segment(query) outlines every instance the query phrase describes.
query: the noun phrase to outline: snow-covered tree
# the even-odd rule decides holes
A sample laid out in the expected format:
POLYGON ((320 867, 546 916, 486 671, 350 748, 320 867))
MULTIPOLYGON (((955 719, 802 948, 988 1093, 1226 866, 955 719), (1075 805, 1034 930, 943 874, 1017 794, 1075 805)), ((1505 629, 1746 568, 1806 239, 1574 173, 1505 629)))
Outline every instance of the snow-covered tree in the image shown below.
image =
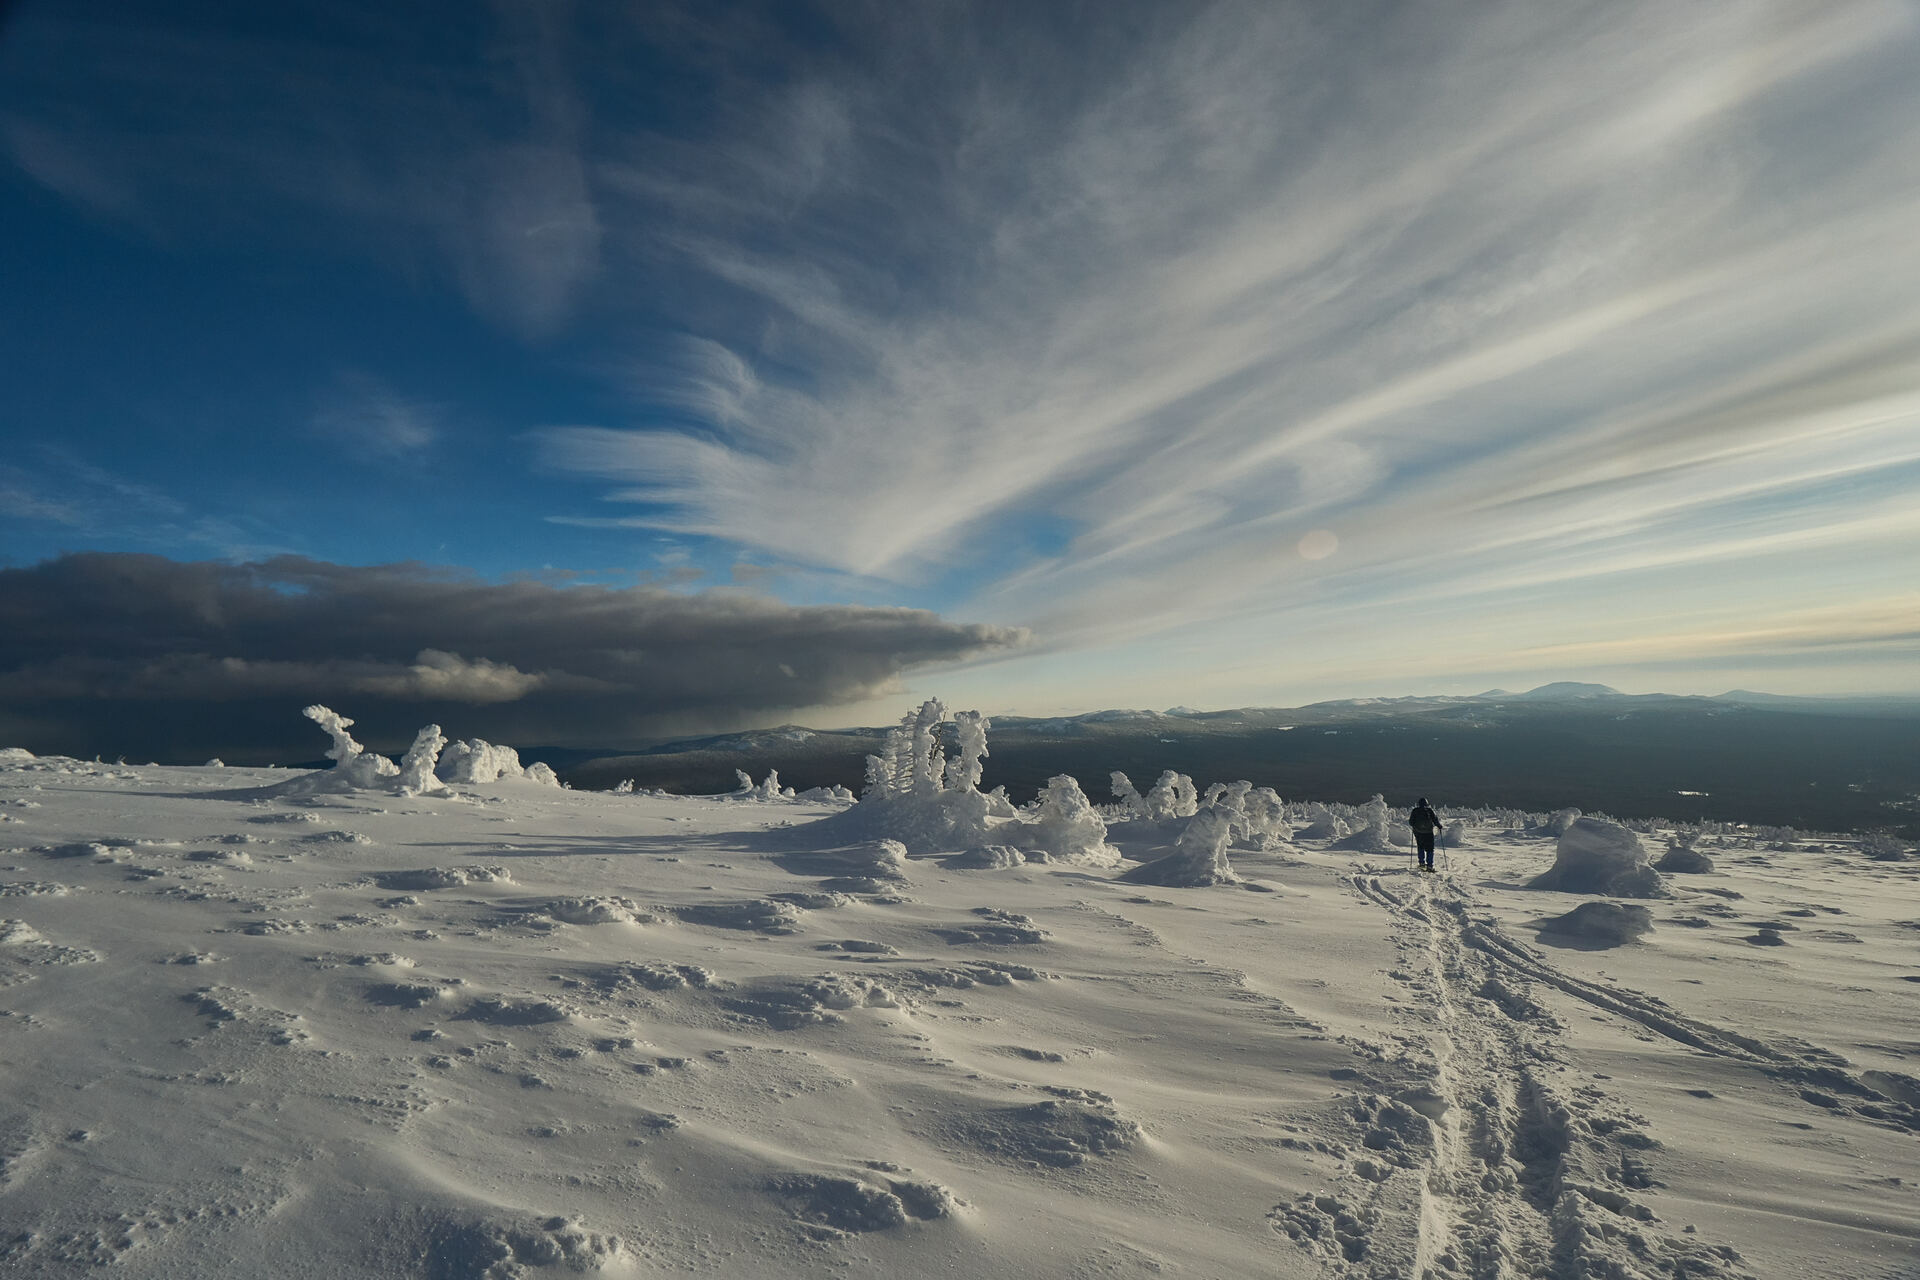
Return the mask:
POLYGON ((777 770, 770 769, 766 779, 757 785, 746 771, 735 769, 739 787, 733 796, 743 799, 766 801, 795 798, 793 788, 783 788, 779 781, 777 770))
POLYGON ((399 767, 386 757, 369 752, 346 732, 356 722, 320 704, 305 707, 303 714, 329 733, 333 740, 327 755, 336 762, 333 774, 338 780, 354 787, 372 787, 400 773, 399 767))
POLYGON ((1193 816, 1198 808, 1198 795, 1191 777, 1166 769, 1145 797, 1150 816, 1156 819, 1193 816))
POLYGON ((1370 853, 1384 853, 1391 850, 1393 834, 1389 827, 1389 812, 1383 796, 1377 793, 1356 812, 1355 830, 1332 846, 1340 850, 1370 853))
POLYGON ((1119 771, 1113 771, 1110 776, 1110 785, 1112 793, 1130 819, 1144 819, 1151 816, 1147 801, 1138 791, 1126 773, 1119 771))
POLYGON ((1188 822, 1170 854, 1134 868, 1120 876, 1121 880, 1175 887, 1199 887, 1235 883, 1240 879, 1232 870, 1226 852, 1234 836, 1235 811, 1226 803, 1201 808, 1188 822))
POLYGON ((429 724, 420 730, 400 766, 397 782, 400 794, 412 796, 445 790, 445 784, 434 774, 437 762, 446 741, 439 724, 429 724))
POLYGON ((441 755, 441 774, 446 781, 454 783, 483 784, 505 779, 530 781, 557 787, 560 782, 550 767, 540 762, 523 766, 515 749, 476 738, 450 743, 441 755))
POLYGON ((1052 777, 1040 795, 1036 819, 1023 833, 1025 847, 1043 851, 1056 860, 1103 866, 1117 865, 1121 856, 1107 841, 1107 827, 1074 778, 1065 774, 1052 777))
POLYGON ((949 765, 947 772, 950 787, 958 789, 977 789, 984 772, 984 759, 988 755, 987 734, 990 727, 990 720, 979 711, 964 711, 954 715, 957 756, 949 765))

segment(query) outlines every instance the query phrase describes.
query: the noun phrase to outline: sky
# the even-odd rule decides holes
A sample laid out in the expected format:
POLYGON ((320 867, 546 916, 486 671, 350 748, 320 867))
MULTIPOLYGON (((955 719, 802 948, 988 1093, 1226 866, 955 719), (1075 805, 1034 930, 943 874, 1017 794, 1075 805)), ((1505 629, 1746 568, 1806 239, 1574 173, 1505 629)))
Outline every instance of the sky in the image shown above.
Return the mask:
POLYGON ((1913 0, 1320 3, 370 3, 16 0, 0 27, 0 737, 95 748, 137 721, 259 726, 317 699, 393 733, 418 722, 594 746, 772 722, 882 723, 926 694, 1000 713, 1258 705, 1594 680, 1633 692, 1920 693, 1920 17, 1913 0))

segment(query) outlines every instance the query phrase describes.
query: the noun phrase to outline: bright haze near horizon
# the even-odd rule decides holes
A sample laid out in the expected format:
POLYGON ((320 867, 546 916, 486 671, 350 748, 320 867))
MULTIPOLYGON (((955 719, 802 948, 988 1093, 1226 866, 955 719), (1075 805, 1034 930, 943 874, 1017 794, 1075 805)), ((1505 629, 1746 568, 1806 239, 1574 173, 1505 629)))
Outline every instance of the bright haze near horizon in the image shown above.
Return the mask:
POLYGON ((1260 705, 1595 680, 1632 692, 1920 693, 1920 10, 1898 0, 1686 5, 1660 3, 407 5, 23 0, 0 11, 0 739, 39 750, 105 749, 132 725, 188 721, 263 749, 320 700, 388 733, 440 718, 451 732, 596 745, 790 719, 822 725, 884 722, 926 693, 995 712, 1260 705))

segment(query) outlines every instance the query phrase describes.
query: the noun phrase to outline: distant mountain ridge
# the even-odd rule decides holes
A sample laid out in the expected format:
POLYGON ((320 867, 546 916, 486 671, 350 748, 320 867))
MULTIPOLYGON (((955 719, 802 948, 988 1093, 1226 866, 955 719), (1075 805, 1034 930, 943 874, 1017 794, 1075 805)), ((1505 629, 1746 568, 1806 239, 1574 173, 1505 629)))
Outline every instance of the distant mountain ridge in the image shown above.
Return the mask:
MULTIPOLYGON (((1860 714, 1920 712, 1920 699, 1827 698, 1732 690, 1718 695, 1628 694, 1603 684, 1559 681, 1517 693, 1495 689, 1472 695, 1415 695, 1327 700, 1291 707, 1248 707, 1201 710, 1182 705, 1162 710, 1111 708, 1065 716, 1037 717, 998 714, 991 718, 997 731, 1074 734, 1109 727, 1120 729, 1170 723, 1173 728, 1229 725, 1270 728, 1282 721, 1308 719, 1333 711, 1374 711, 1406 712, 1483 704, 1589 704, 1610 699, 1637 704, 1666 703, 1708 706, 1715 704, 1860 714)), ((698 735, 658 742, 627 754, 646 756, 692 751, 757 752, 819 740, 883 740, 891 725, 850 727, 824 730, 788 723, 770 727, 715 735, 698 735)))

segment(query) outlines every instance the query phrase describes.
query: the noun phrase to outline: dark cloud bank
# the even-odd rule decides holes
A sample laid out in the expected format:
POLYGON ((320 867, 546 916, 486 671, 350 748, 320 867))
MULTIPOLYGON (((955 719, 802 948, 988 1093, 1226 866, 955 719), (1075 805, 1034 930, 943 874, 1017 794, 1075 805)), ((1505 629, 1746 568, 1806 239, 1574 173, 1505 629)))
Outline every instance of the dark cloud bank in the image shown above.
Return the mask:
POLYGON ((625 588, 484 582, 456 572, 411 564, 353 567, 288 556, 253 564, 180 562, 149 555, 88 553, 0 572, 0 743, 47 753, 195 762, 216 753, 235 763, 315 758, 325 745, 298 714, 310 702, 323 701, 360 722, 355 734, 376 747, 401 746, 423 722, 439 721, 452 736, 479 736, 512 744, 624 746, 661 734, 737 728, 793 709, 852 702, 884 691, 903 671, 1018 646, 1026 633, 990 625, 953 623, 921 610, 851 606, 797 607, 738 591, 687 595, 648 585, 625 588))

